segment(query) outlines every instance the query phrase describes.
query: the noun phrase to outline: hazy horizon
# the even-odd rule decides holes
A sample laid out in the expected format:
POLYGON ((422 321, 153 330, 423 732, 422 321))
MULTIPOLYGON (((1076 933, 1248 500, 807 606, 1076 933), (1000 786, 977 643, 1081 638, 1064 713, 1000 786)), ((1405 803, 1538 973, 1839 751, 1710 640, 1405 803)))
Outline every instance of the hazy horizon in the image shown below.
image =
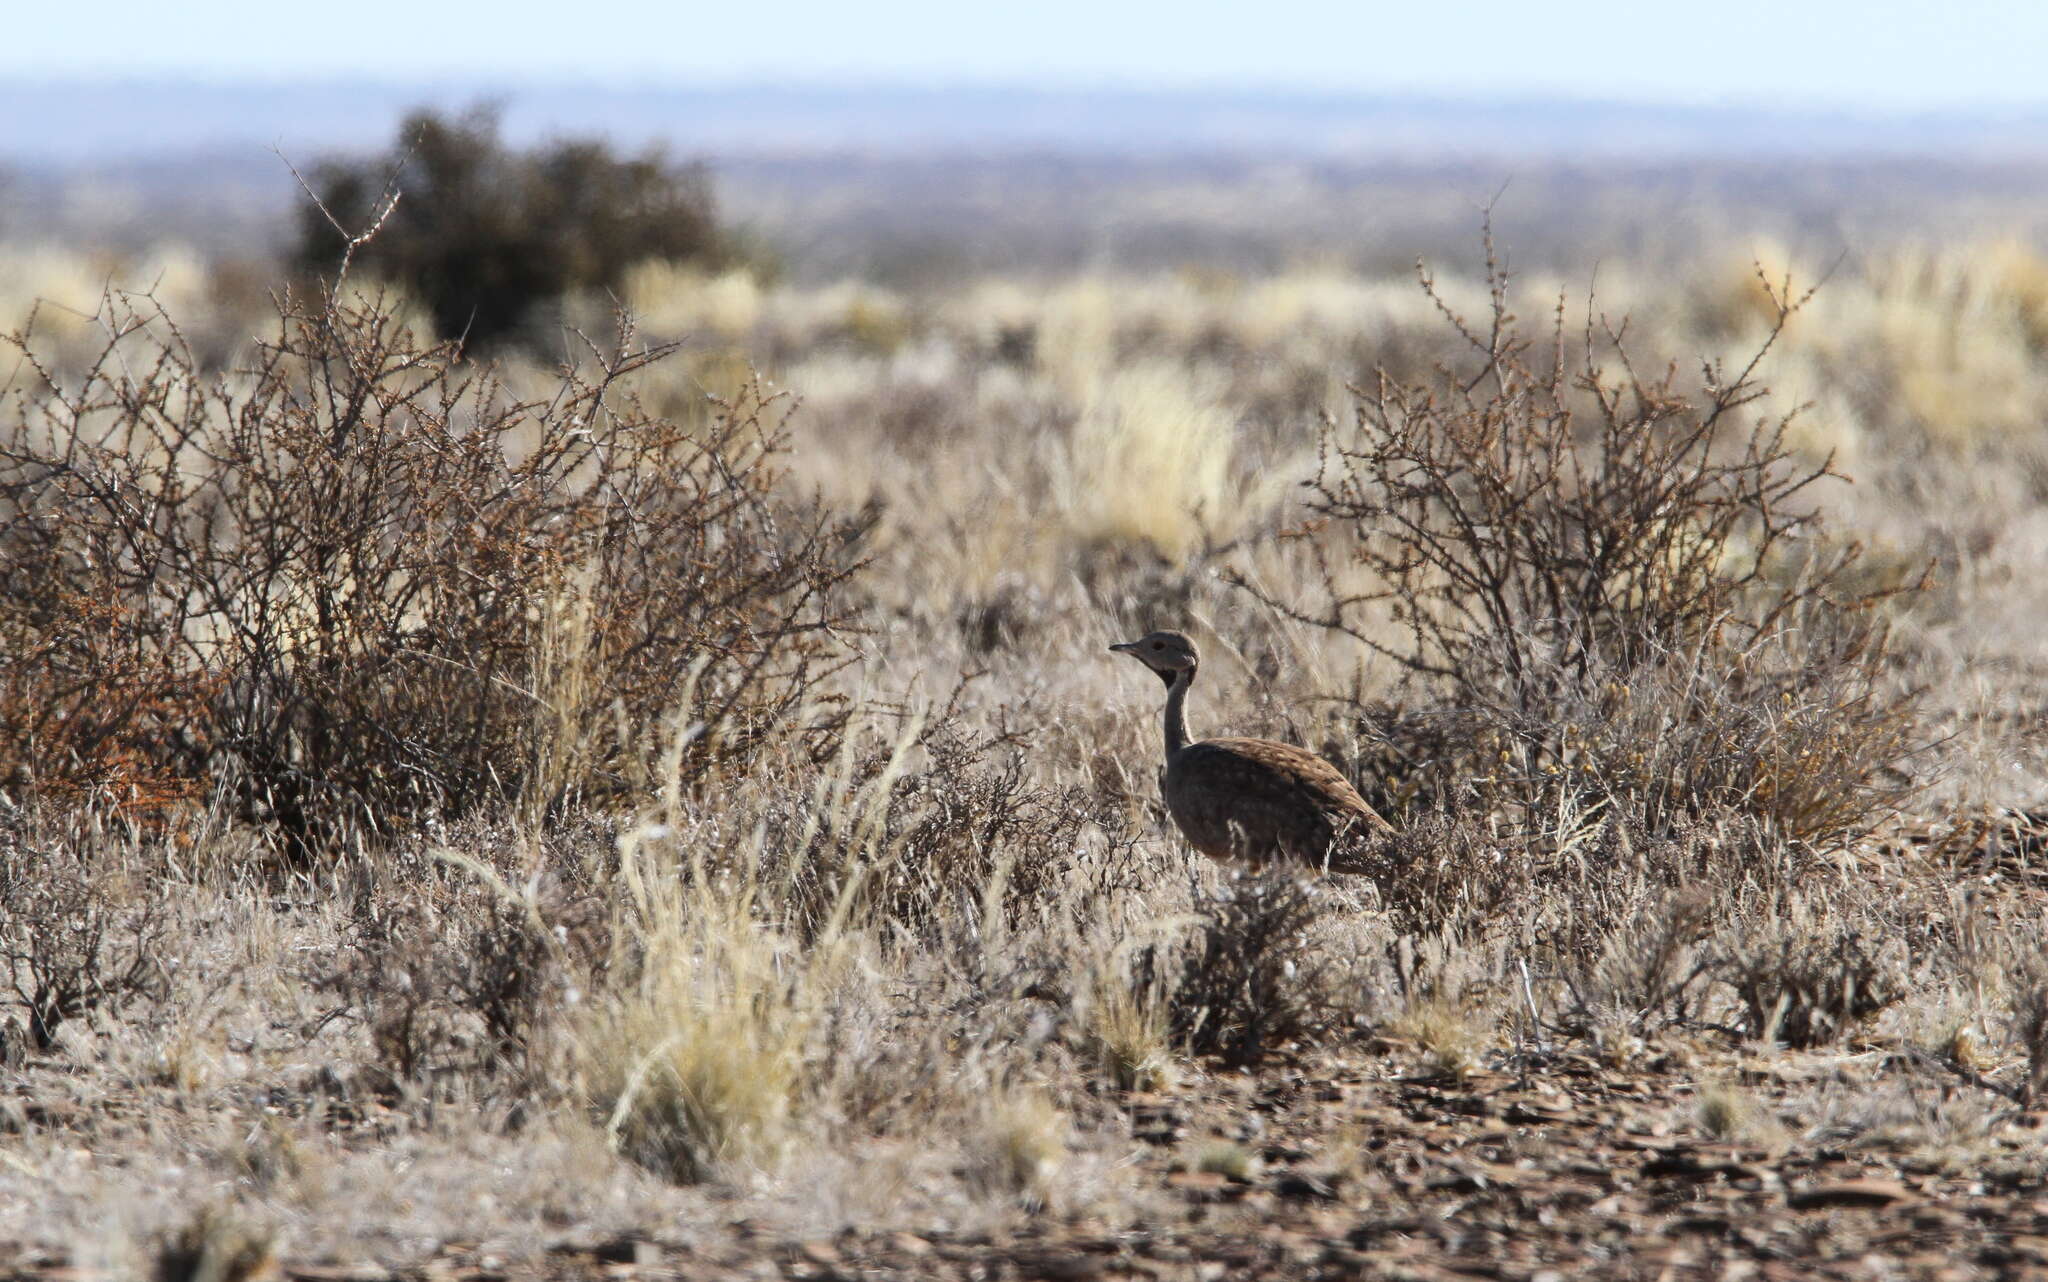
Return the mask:
POLYGON ((911 75, 853 70, 798 72, 765 69, 679 76, 656 71, 432 69, 403 72, 354 68, 250 68, 13 66, 0 49, 0 66, 16 89, 126 85, 221 89, 324 89, 370 87, 418 92, 518 90, 704 94, 750 93, 1113 96, 1170 99, 1198 96, 1353 103, 1410 102, 1456 106, 1498 106, 1531 101, 1564 105, 1814 115, 1876 120, 2048 113, 2048 93, 1932 100, 1825 97, 1784 90, 1660 93, 1647 86, 1528 85, 1474 86, 1402 84, 1383 86, 1292 81, 1282 78, 1131 79, 1107 74, 911 75))
POLYGON ((2048 149, 2048 107, 1854 109, 1776 104, 1697 105, 1536 93, 1501 95, 1287 89, 841 82, 647 86, 541 77, 515 82, 501 75, 434 80, 396 76, 273 79, 139 74, 15 79, 0 83, 0 163, 81 164, 273 147, 294 155, 382 146, 403 114, 419 106, 456 111, 483 101, 500 104, 505 136, 515 143, 574 133, 710 156, 881 151, 924 153, 981 149, 1132 154, 1264 152, 1348 158, 1755 156, 1888 154, 1927 157, 2037 156, 2048 149))

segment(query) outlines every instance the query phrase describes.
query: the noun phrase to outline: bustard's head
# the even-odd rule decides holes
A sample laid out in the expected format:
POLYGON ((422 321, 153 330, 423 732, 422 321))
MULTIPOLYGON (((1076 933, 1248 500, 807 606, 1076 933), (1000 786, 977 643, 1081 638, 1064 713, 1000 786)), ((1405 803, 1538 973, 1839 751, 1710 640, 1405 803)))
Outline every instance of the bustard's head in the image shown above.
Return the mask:
POLYGON ((1193 671, 1199 664, 1199 655, 1192 641, 1183 633, 1168 630, 1152 632, 1135 641, 1113 644, 1110 650, 1133 655, 1154 671, 1170 687, 1180 673, 1193 671))

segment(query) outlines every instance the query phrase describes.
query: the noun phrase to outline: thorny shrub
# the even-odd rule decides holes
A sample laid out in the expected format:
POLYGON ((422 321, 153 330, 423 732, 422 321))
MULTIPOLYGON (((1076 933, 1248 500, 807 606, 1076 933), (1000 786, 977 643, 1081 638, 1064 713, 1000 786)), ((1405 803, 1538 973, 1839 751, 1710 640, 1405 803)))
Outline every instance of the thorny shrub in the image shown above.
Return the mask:
POLYGON ((26 1022, 0 1024, 0 1064, 18 1060, 24 1050, 48 1054, 64 1025, 156 991, 161 985, 168 919, 161 897, 145 892, 117 867, 94 866, 80 851, 109 844, 83 833, 68 832, 47 843, 17 833, 0 834, 0 972, 9 986, 8 1000, 22 1011, 26 1022))
POLYGON ((1328 424, 1308 503, 1313 520, 1289 533, 1319 568, 1306 598, 1241 581, 1239 585, 1293 618, 1355 639, 1456 714, 1398 720, 1389 730, 1423 733, 1413 745, 1387 733, 1371 767, 1394 775, 1393 794, 1470 801, 1469 788, 1536 813, 1566 797, 1613 806, 1656 833, 1729 809, 1765 817, 1785 837, 1828 847, 1857 836, 1905 794, 1901 766, 1913 750, 1912 697, 1887 685, 1888 636, 1873 607, 1913 583, 1871 588, 1856 547, 1827 540, 1812 491, 1836 475, 1828 462, 1802 463, 1787 441, 1790 415, 1750 417, 1767 391, 1756 381, 1760 363, 1804 299, 1774 286, 1775 324, 1741 369, 1708 362, 1698 392, 1682 390, 1675 363, 1649 377, 1629 357, 1622 326, 1589 317, 1582 335, 1568 336, 1562 299, 1542 344, 1510 312, 1509 281, 1488 236, 1491 315, 1475 325, 1453 310, 1424 271, 1421 285, 1476 359, 1418 385, 1382 373, 1356 391, 1353 421, 1328 424))
POLYGON ((538 400, 515 398, 493 372, 415 338, 384 296, 344 292, 310 301, 287 295, 247 369, 207 376, 171 320, 145 298, 110 294, 99 317, 109 336, 97 362, 71 378, 40 360, 33 330, 5 339, 24 359, 0 428, 0 632, 34 639, 0 658, 0 750, 12 784, 39 793, 168 799, 196 791, 195 772, 305 852, 352 833, 379 835, 498 802, 537 818, 576 799, 642 786, 652 741, 680 743, 669 765, 686 785, 791 733, 828 745, 841 715, 818 683, 851 657, 843 589, 859 569, 860 524, 794 508, 775 492, 789 402, 752 383, 688 424, 646 413, 633 387, 671 349, 638 345, 628 322, 538 400))
POLYGON ((16 795, 31 792, 61 811, 91 810, 118 815, 151 827, 205 794, 205 779, 191 730, 204 722, 220 681, 212 673, 182 669, 156 623, 120 599, 105 565, 75 565, 70 576, 48 572, 61 561, 57 523, 19 522, 0 532, 0 785, 16 795))
POLYGON ((411 859, 387 861, 376 886, 364 893, 338 964, 317 983, 341 1002, 334 1013, 363 1021, 372 1051, 366 1063, 390 1089, 433 1097, 496 1080, 528 1088, 551 1066, 560 1047, 549 1041, 564 1006, 602 983, 610 960, 611 924, 601 901, 553 876, 537 876, 515 889, 484 864, 464 858, 451 868, 428 874, 411 859))
POLYGON ((1076 852, 1096 840, 1107 850, 1089 866, 1097 893, 1138 884, 1144 876, 1135 848, 1137 834, 1121 809, 1080 787, 1051 787, 1034 778, 1026 733, 1001 709, 987 725, 976 725, 963 709, 971 677, 961 681, 943 703, 920 714, 907 709, 878 709, 863 733, 850 733, 837 756, 807 779, 790 778, 767 810, 770 862, 758 875, 776 887, 779 914, 808 933, 836 915, 841 924, 904 931, 929 943, 951 925, 1000 932, 1053 905, 1079 870, 1076 852), (910 719, 890 736, 891 712, 910 719))
POLYGON ((1908 993, 1898 941, 1868 932, 1854 919, 1843 921, 1839 904, 1819 921, 1795 908, 1783 919, 1754 927, 1724 951, 1724 975, 1742 1002, 1747 1033, 1759 1039, 1779 1041, 1793 1048, 1808 1048, 1834 1042, 1908 993))
MULTIPOLYGON (((2024 954, 2012 969, 2012 1033, 2025 1057, 2026 1073, 2018 1093, 2020 1102, 2032 1106, 2048 1097, 2048 965, 2037 946, 2024 954)), ((2025 942, 2039 943, 2037 936, 2025 942)))
POLYGON ((1346 1010, 1337 998, 1337 964, 1313 937, 1316 925, 1330 907, 1315 887, 1296 875, 1283 871, 1236 877, 1197 903, 1198 925, 1183 941, 1141 951, 1133 971, 1134 990, 1162 992, 1168 1028, 1175 1043, 1190 1053, 1215 1056, 1230 1065, 1254 1064, 1290 1043, 1318 1042, 1346 1024, 1346 1010))

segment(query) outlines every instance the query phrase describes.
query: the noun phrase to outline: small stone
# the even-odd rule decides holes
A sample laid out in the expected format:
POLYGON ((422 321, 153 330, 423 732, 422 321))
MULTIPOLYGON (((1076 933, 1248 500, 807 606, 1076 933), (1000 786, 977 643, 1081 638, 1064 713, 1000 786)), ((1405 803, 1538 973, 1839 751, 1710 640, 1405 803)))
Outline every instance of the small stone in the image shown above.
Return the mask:
POLYGON ((1214 1171, 1178 1171, 1169 1174, 1166 1178, 1166 1184, 1170 1187, 1187 1191, 1211 1191, 1221 1189, 1229 1182, 1224 1174, 1214 1171))
POLYGON ((1334 1201, 1343 1178, 1337 1172, 1283 1171, 1274 1176, 1271 1187, 1273 1192, 1280 1197, 1292 1200, 1315 1201, 1334 1201))
POLYGON ((1813 1185, 1792 1191, 1788 1196, 1788 1204, 1795 1209, 1806 1210, 1840 1207, 1884 1207, 1913 1198, 1912 1192, 1899 1182, 1880 1178, 1858 1178, 1813 1185))
POLYGON ((930 1254, 933 1249, 931 1243, 922 1237, 906 1232, 899 1232, 892 1235, 889 1239, 890 1246, 898 1253, 914 1257, 922 1257, 930 1254))

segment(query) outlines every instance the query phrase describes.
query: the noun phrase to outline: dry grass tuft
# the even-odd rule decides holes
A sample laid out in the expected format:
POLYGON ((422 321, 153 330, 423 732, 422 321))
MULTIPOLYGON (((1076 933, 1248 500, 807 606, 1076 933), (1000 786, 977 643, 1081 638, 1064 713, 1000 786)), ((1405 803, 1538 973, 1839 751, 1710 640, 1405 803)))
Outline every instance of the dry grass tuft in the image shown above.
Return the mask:
POLYGON ((277 1254, 277 1240, 274 1232, 254 1227, 236 1214, 211 1205, 201 1210, 189 1223, 166 1238, 157 1249, 154 1270, 155 1282, 265 1282, 283 1276, 277 1254))
POLYGON ((1783 1143, 1784 1135, 1767 1109, 1752 1094, 1732 1082, 1715 1082, 1701 1086, 1695 1112, 1698 1128, 1709 1138, 1724 1142, 1769 1146, 1783 1143))
POLYGON ((1220 1140, 1203 1144, 1193 1154, 1189 1169, 1203 1173, 1215 1174, 1237 1183, 1250 1183, 1258 1177, 1262 1165, 1258 1156, 1242 1144, 1220 1140))
POLYGON ((1484 1067, 1482 1056, 1487 1044, 1483 1031, 1464 1001, 1441 994, 1427 994, 1410 1001, 1385 1027, 1389 1035, 1416 1043, 1431 1071, 1454 1081, 1464 1081, 1484 1067))
POLYGON ((812 1014, 788 947, 746 913, 744 902, 654 883, 639 907, 635 974, 587 1017, 574 1050, 577 1070, 617 1152, 676 1183, 741 1179, 773 1169, 795 1137, 795 1112, 807 1073, 812 1014))
POLYGON ((985 1194, 1013 1199, 1033 1212, 1056 1202, 1070 1147, 1070 1122, 1042 1089, 1014 1088, 998 1093, 987 1105, 969 1154, 968 1179, 985 1194))
POLYGON ((1247 505, 1232 468, 1236 429, 1229 411, 1185 369, 1159 364, 1120 368, 1088 393, 1072 432, 1066 464, 1058 484, 1069 530, 1081 542, 1146 545, 1169 561, 1179 563, 1201 544, 1234 537, 1247 505))
POLYGON ((1166 1005, 1152 995, 1133 991, 1127 984, 1113 982, 1098 990, 1091 1014, 1090 1035, 1109 1082, 1118 1090, 1155 1093, 1171 1090, 1181 1078, 1172 1051, 1170 1018, 1166 1005))

